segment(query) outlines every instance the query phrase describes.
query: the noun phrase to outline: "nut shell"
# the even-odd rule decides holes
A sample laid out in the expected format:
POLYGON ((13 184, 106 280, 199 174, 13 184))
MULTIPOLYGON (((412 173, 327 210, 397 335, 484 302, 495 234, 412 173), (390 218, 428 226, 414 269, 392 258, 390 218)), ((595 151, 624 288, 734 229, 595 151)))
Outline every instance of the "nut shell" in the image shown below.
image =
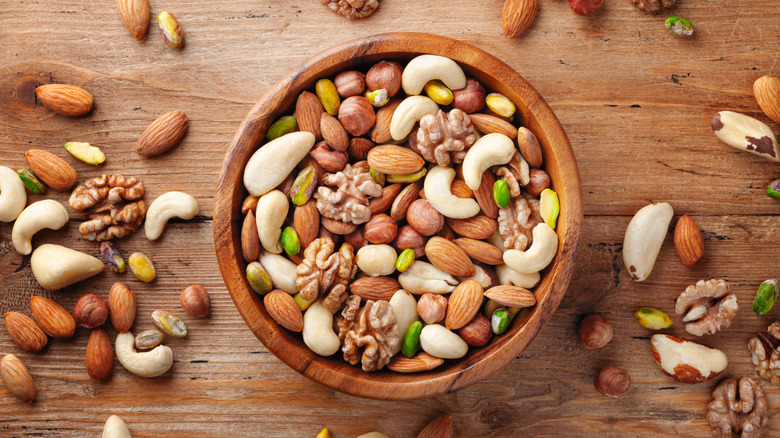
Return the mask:
POLYGON ((88 294, 81 297, 75 304, 73 313, 75 322, 79 325, 89 329, 92 329, 101 325, 106 321, 109 315, 109 310, 108 305, 105 301, 95 294, 88 294))
POLYGON ((204 287, 200 285, 191 285, 184 289, 180 295, 180 303, 183 310, 189 314, 201 317, 205 317, 209 315, 210 309, 210 298, 208 293, 204 287))

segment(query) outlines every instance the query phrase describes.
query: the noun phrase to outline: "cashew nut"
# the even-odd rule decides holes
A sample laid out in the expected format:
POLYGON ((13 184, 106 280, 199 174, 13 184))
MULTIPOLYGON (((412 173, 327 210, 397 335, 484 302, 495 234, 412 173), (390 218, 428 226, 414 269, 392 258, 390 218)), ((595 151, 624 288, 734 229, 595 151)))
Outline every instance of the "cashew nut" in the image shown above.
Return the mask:
POLYGON ((322 305, 321 299, 313 303, 304 314, 303 319, 303 327, 302 334, 305 345, 310 348, 313 352, 321 356, 331 356, 339 350, 340 346, 339 338, 333 330, 333 314, 322 305))
POLYGON ((274 287, 285 291, 290 294, 294 294, 298 293, 298 288, 296 284, 297 274, 297 265, 285 257, 264 251, 260 256, 258 260, 265 270, 272 282, 274 287))
POLYGON ((13 226, 12 233, 12 239, 14 247, 18 252, 24 255, 29 255, 32 251, 31 240, 34 234, 45 228, 56 230, 64 226, 67 222, 69 218, 68 212, 62 204, 53 200, 43 200, 34 203, 25 208, 17 218, 13 226))
POLYGON ((525 251, 513 250, 508 250, 504 252, 503 257, 504 262, 507 266, 521 274, 530 274, 537 273, 546 267, 553 259, 557 253, 558 241, 557 235, 553 229, 545 223, 538 223, 533 230, 533 238, 531 246, 525 251))
POLYGON ((357 251, 356 258, 356 262, 361 271, 367 275, 377 277, 375 276, 389 275, 396 271, 395 265, 397 258, 397 254, 394 248, 385 244, 379 245, 365 245, 357 251))
POLYGON ((659 203, 645 206, 637 212, 628 225, 625 235, 623 247, 623 256, 625 265, 634 281, 644 281, 650 274, 667 233, 673 214, 673 209, 669 203, 659 203))
POLYGON ((399 275, 398 280, 401 285, 405 290, 418 295, 426 293, 440 294, 444 294, 452 292, 458 284, 458 281, 451 275, 440 270, 431 264, 426 262, 417 260, 405 271, 399 275))
POLYGON ((478 265, 474 265, 475 270, 475 274, 471 276, 465 277, 460 276, 456 277, 461 283, 467 280, 473 280, 480 284, 484 289, 488 289, 493 284, 493 280, 486 272, 482 267, 478 265))
POLYGON ((0 166, 0 222, 10 222, 15 220, 25 208, 27 197, 24 185, 18 175, 11 169, 4 166, 0 166))
POLYGON ((434 55, 421 55, 409 61, 402 74, 402 86, 406 94, 410 96, 420 95, 424 87, 430 80, 439 79, 451 90, 463 89, 466 85, 466 78, 464 73, 460 66, 454 61, 446 57, 434 55))
POLYGON ((35 249, 31 255, 30 264, 34 277, 43 288, 49 290, 57 290, 98 274, 103 270, 104 266, 99 259, 84 253, 58 245, 50 244, 44 244, 35 249))
POLYGON ((456 173, 454 169, 447 167, 437 166, 428 171, 424 181, 424 189, 427 199, 438 212, 447 217, 459 219, 468 218, 477 215, 480 210, 479 204, 473 198, 460 198, 452 194, 451 189, 452 182, 455 177, 456 173))
POLYGON ((245 186, 251 195, 256 196, 264 195, 279 185, 292 171, 299 162, 308 154, 315 142, 314 134, 304 131, 289 133, 267 143, 258 149, 249 160, 244 171, 243 181, 245 186))
POLYGON ((115 346, 116 354, 119 361, 125 369, 134 374, 143 377, 156 377, 161 375, 168 371, 172 365, 173 361, 173 356, 172 351, 168 346, 159 345, 150 351, 146 352, 136 352, 134 348, 134 336, 129 332, 124 332, 117 335, 115 346))
MULTIPOLYGON (((410 293, 402 289, 400 289, 393 295, 389 302, 398 325, 401 336, 406 333, 411 324, 419 319, 417 308, 417 301, 410 293)), ((401 351, 402 345, 400 341, 396 346, 392 353, 396 354, 401 351)))
POLYGON ((176 217, 187 220, 192 219, 199 211, 199 207, 195 198, 186 193, 176 191, 172 191, 163 194, 154 200, 149 207, 146 216, 144 228, 146 236, 148 240, 155 240, 160 237, 169 219, 176 217))
MULTIPOLYGON (((503 134, 497 133, 491 133, 482 137, 471 146, 468 150, 463 161, 462 168, 464 180, 468 187, 474 190, 478 190, 481 184, 483 172, 492 166, 509 163, 513 156, 516 150, 513 142, 510 138, 503 134)), ((425 190, 426 196, 429 191, 425 190)))
POLYGON ((393 113, 390 125, 390 133, 392 138, 397 141, 402 140, 408 136, 415 124, 423 117, 428 114, 435 115, 439 112, 439 106, 433 100, 425 96, 410 96, 403 100, 393 113))
POLYGON ((359 436, 356 438, 388 438, 388 436, 380 432, 379 432, 373 431, 375 432, 370 432, 359 436))
POLYGON ((420 334, 420 347, 427 353, 435 357, 446 359, 456 359, 465 356, 468 350, 468 344, 458 335, 439 324, 432 324, 424 326, 420 334))
POLYGON ((102 438, 132 438, 129 429, 124 421, 120 417, 115 415, 111 415, 107 420, 105 424, 103 429, 102 438))
POLYGON ((499 279, 499 283, 503 285, 511 285, 526 288, 532 288, 540 281, 540 275, 538 271, 533 273, 527 274, 519 273, 508 266, 503 264, 496 267, 496 273, 499 279))
POLYGON ((268 251, 275 254, 281 253, 283 249, 281 242, 282 227, 288 212, 289 204, 287 197, 280 190, 274 190, 264 195, 259 198, 256 211, 256 224, 261 245, 268 251))

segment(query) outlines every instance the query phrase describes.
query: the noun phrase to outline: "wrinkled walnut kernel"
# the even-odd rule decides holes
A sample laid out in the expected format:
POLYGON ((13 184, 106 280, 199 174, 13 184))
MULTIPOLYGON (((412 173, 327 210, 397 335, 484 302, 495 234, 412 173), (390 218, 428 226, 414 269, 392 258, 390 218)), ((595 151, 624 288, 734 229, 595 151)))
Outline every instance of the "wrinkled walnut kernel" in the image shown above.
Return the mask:
POLYGON ((720 438, 727 438, 738 436, 745 438, 758 437, 768 418, 768 403, 765 395, 759 384, 750 377, 739 378, 739 384, 735 378, 726 379, 717 386, 713 392, 713 399, 708 405, 708 413, 707 418, 714 436, 720 438))
POLYGON ((686 331, 696 336, 709 335, 717 333, 721 330, 729 327, 738 310, 736 295, 731 293, 729 284, 724 280, 712 279, 708 281, 700 280, 694 285, 688 286, 684 292, 678 297, 675 307, 675 312, 679 315, 685 314, 682 320, 686 323, 686 331))
POLYGON ((134 177, 126 177, 122 175, 103 175, 87 181, 74 189, 69 200, 70 206, 76 210, 87 210, 90 219, 79 226, 79 230, 83 238, 88 240, 101 241, 124 237, 137 229, 143 222, 146 212, 146 205, 142 199, 144 195, 144 185, 134 177))
POLYGON ((342 313, 343 318, 338 325, 338 332, 339 338, 342 342, 342 350, 346 361, 353 365, 362 364, 362 368, 365 372, 380 370, 389 362, 401 340, 400 330, 389 303, 383 300, 375 301, 367 301, 364 307, 360 308, 361 297, 352 295, 347 298, 346 305, 342 313), (361 356, 359 351, 360 347, 365 347, 361 356))
POLYGON ((327 6, 332 10, 350 19, 361 19, 369 16, 379 7, 379 0, 321 0, 322 4, 327 6))
POLYGON ((374 181, 373 177, 365 169, 347 164, 342 171, 335 173, 327 173, 323 178, 323 186, 320 186, 314 196, 317 200, 316 206, 322 216, 341 221, 356 224, 366 223, 371 217, 371 212, 368 206, 370 197, 377 197, 382 195, 382 187, 374 181), (327 186, 337 186, 336 191, 327 186))
POLYGON ((414 144, 414 148, 421 154, 426 161, 434 162, 441 166, 450 166, 452 162, 458 163, 462 161, 465 153, 458 156, 458 152, 463 152, 472 145, 476 140, 472 124, 468 115, 459 109, 453 109, 448 114, 440 110, 436 116, 426 115, 419 121, 419 127, 415 135, 417 140, 414 144))
POLYGON ((543 222, 539 210, 539 200, 532 197, 526 193, 522 193, 522 196, 512 199, 507 207, 499 209, 498 220, 498 227, 503 243, 505 250, 514 249, 524 251, 532 242, 532 230, 537 224, 543 222))

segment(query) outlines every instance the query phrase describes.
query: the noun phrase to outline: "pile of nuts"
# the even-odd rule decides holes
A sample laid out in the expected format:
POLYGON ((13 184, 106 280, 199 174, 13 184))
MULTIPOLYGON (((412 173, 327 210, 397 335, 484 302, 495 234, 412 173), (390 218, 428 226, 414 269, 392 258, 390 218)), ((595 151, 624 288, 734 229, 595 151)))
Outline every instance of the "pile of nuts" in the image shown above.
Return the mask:
POLYGON ((244 184, 249 193, 244 203, 241 245, 249 286, 262 297, 269 315, 286 329, 302 333, 304 343, 317 354, 328 357, 341 349, 345 360, 369 372, 385 368, 404 373, 424 371, 466 355, 470 347, 483 347, 495 335, 505 334, 517 312, 537 303, 531 289, 557 253, 558 238, 554 228, 560 205, 543 166, 542 150, 532 131, 518 125, 515 103, 503 95, 489 92, 475 79, 468 78, 457 63, 442 56, 420 55, 404 66, 396 61, 382 60, 365 71, 344 71, 316 82, 313 92, 303 91, 298 97, 294 114, 279 118, 266 131, 267 142, 250 157, 244 172, 244 184))

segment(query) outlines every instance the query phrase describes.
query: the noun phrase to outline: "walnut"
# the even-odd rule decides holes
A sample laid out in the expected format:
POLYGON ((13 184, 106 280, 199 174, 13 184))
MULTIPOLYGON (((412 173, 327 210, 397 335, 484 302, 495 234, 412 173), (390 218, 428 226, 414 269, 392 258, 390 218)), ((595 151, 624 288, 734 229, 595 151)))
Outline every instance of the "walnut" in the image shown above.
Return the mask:
POLYGON ((440 110, 436 116, 426 115, 419 122, 420 126, 416 133, 417 142, 413 144, 420 153, 424 159, 442 166, 449 166, 451 162, 462 162, 466 149, 473 145, 476 139, 470 118, 466 113, 458 109, 453 109, 447 114, 440 110), (454 152, 452 158, 450 152, 454 152), (457 152, 464 152, 462 155, 457 152))
POLYGON ((79 230, 83 238, 88 240, 103 241, 126 236, 136 230, 143 222, 146 212, 146 205, 142 199, 144 195, 144 185, 134 177, 126 177, 122 175, 108 175, 104 175, 89 180, 75 188, 69 199, 70 206, 76 210, 86 210, 90 219, 80 225, 79 230))
POLYGON ((332 312, 336 312, 340 308, 347 296, 347 286, 356 273, 357 267, 355 260, 353 247, 347 243, 342 244, 339 252, 334 252, 335 246, 333 241, 328 236, 314 240, 304 251, 304 259, 298 266, 296 284, 303 299, 310 301, 316 300, 319 296, 324 295, 323 306, 332 312))
POLYGON ((521 193, 521 187, 520 183, 517 178, 514 174, 511 169, 505 166, 502 166, 495 169, 495 174, 506 181, 509 187, 511 197, 518 197, 521 193))
POLYGON ((737 436, 744 438, 751 438, 759 436, 768 419, 768 403, 764 392, 759 384, 751 378, 745 377, 739 379, 738 385, 735 378, 726 379, 717 386, 713 392, 713 399, 708 405, 707 419, 712 429, 713 435, 718 438, 729 438, 737 436))
POLYGON ((729 284, 724 280, 712 279, 708 281, 700 280, 694 285, 688 286, 684 292, 677 298, 675 308, 676 315, 685 315, 682 322, 687 322, 685 330, 695 336, 710 335, 717 333, 721 330, 729 327, 738 310, 736 294, 731 293, 729 284))
POLYGON ((332 219, 359 224, 367 222, 371 217, 371 212, 368 207, 370 197, 377 197, 382 195, 382 187, 374 181, 373 177, 366 170, 347 164, 342 171, 335 173, 327 173, 323 178, 323 185, 319 187, 314 196, 317 200, 316 205, 320 213, 324 216, 332 219), (326 186, 336 186, 338 190, 334 190, 326 186))
POLYGON ((350 19, 361 19, 369 16, 379 7, 379 0, 321 0, 322 4, 327 6, 334 11, 350 19))
POLYGON ((523 191, 522 196, 512 199, 506 207, 499 210, 498 219, 498 226, 505 250, 514 249, 524 251, 532 242, 532 231, 535 226, 542 221, 539 209, 539 200, 524 192, 523 191))
POLYGON ((353 365, 362 364, 362 368, 365 372, 380 370, 390 361, 394 350, 401 343, 401 334, 390 304, 383 300, 366 302, 365 306, 360 308, 361 298, 356 295, 352 295, 347 298, 346 305, 342 312, 343 320, 339 321, 338 332, 339 338, 342 342, 342 350, 346 361, 353 365), (366 347, 360 357, 360 347, 366 347))
POLYGON ((662 8, 670 8, 675 4, 676 0, 630 0, 637 8, 644 12, 648 13, 652 13, 659 12, 662 8))
POLYGON ((748 347, 751 353, 752 361, 758 374, 775 385, 780 385, 780 350, 777 349, 780 347, 780 321, 776 321, 769 326, 766 331, 759 332, 757 336, 750 339, 748 343, 748 347))

